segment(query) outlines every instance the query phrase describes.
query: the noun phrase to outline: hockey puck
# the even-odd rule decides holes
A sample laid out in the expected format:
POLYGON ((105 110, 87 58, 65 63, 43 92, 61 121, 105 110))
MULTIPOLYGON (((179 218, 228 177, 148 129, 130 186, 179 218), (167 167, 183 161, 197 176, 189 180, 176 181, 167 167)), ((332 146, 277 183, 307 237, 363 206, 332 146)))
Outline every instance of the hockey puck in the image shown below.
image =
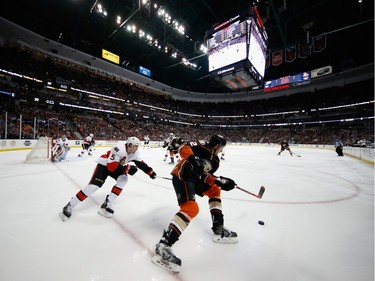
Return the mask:
POLYGON ((264 225, 264 222, 260 220, 259 219, 258 224, 263 225, 264 225))

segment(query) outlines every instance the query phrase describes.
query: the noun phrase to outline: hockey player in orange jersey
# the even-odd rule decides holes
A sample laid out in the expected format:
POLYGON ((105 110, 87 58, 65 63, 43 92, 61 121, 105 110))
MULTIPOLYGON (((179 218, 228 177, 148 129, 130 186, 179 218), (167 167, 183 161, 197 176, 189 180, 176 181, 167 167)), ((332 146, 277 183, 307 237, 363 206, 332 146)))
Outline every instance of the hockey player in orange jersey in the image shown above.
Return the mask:
POLYGON ((171 248, 178 240, 193 218, 198 214, 199 210, 198 204, 195 200, 195 195, 208 197, 209 209, 212 219, 212 238, 214 242, 223 243, 236 243, 238 242, 236 233, 224 227, 224 220, 222 211, 221 196, 221 190, 229 191, 235 187, 235 182, 231 179, 223 177, 218 177, 213 175, 219 167, 220 161, 218 156, 222 151, 226 144, 226 140, 220 135, 213 135, 209 142, 203 141, 198 141, 185 143, 181 138, 174 139, 171 144, 174 148, 174 150, 179 152, 182 160, 176 165, 172 171, 172 181, 176 194, 179 206, 179 211, 175 214, 170 222, 168 227, 164 232, 159 242, 156 246, 153 262, 165 268, 174 272, 179 272, 181 264, 181 260, 175 256, 171 248))

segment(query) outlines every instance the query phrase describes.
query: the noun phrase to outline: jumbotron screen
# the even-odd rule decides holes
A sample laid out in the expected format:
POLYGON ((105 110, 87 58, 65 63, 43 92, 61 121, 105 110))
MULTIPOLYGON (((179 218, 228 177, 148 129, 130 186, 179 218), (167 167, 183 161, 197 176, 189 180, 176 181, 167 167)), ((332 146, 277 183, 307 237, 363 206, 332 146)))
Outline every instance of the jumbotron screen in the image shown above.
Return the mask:
POLYGON ((256 19, 252 16, 249 15, 245 18, 235 17, 221 25, 207 37, 208 60, 209 72, 212 73, 242 61, 249 61, 252 67, 250 70, 263 78, 264 77, 267 48, 267 44, 260 29, 257 24, 256 19))
POLYGON ((218 83, 223 85, 233 90, 246 89, 258 87, 262 85, 265 72, 265 68, 267 52, 267 35, 260 19, 255 9, 251 9, 241 13, 206 32, 206 36, 208 56, 208 65, 211 78, 218 83))
POLYGON ((256 21, 252 18, 250 18, 249 21, 250 31, 249 29, 250 35, 250 36, 248 59, 258 73, 263 79, 264 77, 265 71, 265 67, 267 52, 267 45, 257 25, 256 26, 256 21))
POLYGON ((246 35, 247 25, 246 21, 242 21, 238 20, 224 27, 211 35, 207 38, 208 58, 209 72, 211 72, 243 60, 247 59, 247 44, 246 35))

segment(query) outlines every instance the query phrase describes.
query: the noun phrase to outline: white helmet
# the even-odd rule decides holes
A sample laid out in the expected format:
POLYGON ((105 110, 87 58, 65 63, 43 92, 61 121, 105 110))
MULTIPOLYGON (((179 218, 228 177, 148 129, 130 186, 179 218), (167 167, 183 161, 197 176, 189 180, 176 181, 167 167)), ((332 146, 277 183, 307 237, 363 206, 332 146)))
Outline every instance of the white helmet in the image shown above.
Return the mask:
POLYGON ((140 140, 136 137, 129 137, 126 142, 126 144, 132 144, 134 146, 139 146, 140 144, 140 140))
POLYGON ((92 138, 95 136, 91 133, 89 136, 92 138))

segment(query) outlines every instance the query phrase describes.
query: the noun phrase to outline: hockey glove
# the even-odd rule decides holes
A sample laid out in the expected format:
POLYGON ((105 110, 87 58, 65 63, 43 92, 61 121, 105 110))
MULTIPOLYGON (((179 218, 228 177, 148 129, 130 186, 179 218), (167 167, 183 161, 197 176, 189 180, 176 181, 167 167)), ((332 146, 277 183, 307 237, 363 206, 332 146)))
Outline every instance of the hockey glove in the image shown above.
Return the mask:
POLYGON ((226 178, 221 176, 215 180, 214 183, 219 186, 222 190, 229 191, 233 189, 234 189, 235 185, 236 185, 234 181, 232 179, 228 178, 226 178))
POLYGON ((133 175, 137 172, 138 168, 136 166, 127 164, 126 166, 125 164, 125 167, 124 174, 133 175))
POLYGON ((199 157, 192 154, 188 158, 188 160, 192 167, 192 173, 193 173, 198 176, 199 176, 203 173, 204 169, 204 162, 199 157))

